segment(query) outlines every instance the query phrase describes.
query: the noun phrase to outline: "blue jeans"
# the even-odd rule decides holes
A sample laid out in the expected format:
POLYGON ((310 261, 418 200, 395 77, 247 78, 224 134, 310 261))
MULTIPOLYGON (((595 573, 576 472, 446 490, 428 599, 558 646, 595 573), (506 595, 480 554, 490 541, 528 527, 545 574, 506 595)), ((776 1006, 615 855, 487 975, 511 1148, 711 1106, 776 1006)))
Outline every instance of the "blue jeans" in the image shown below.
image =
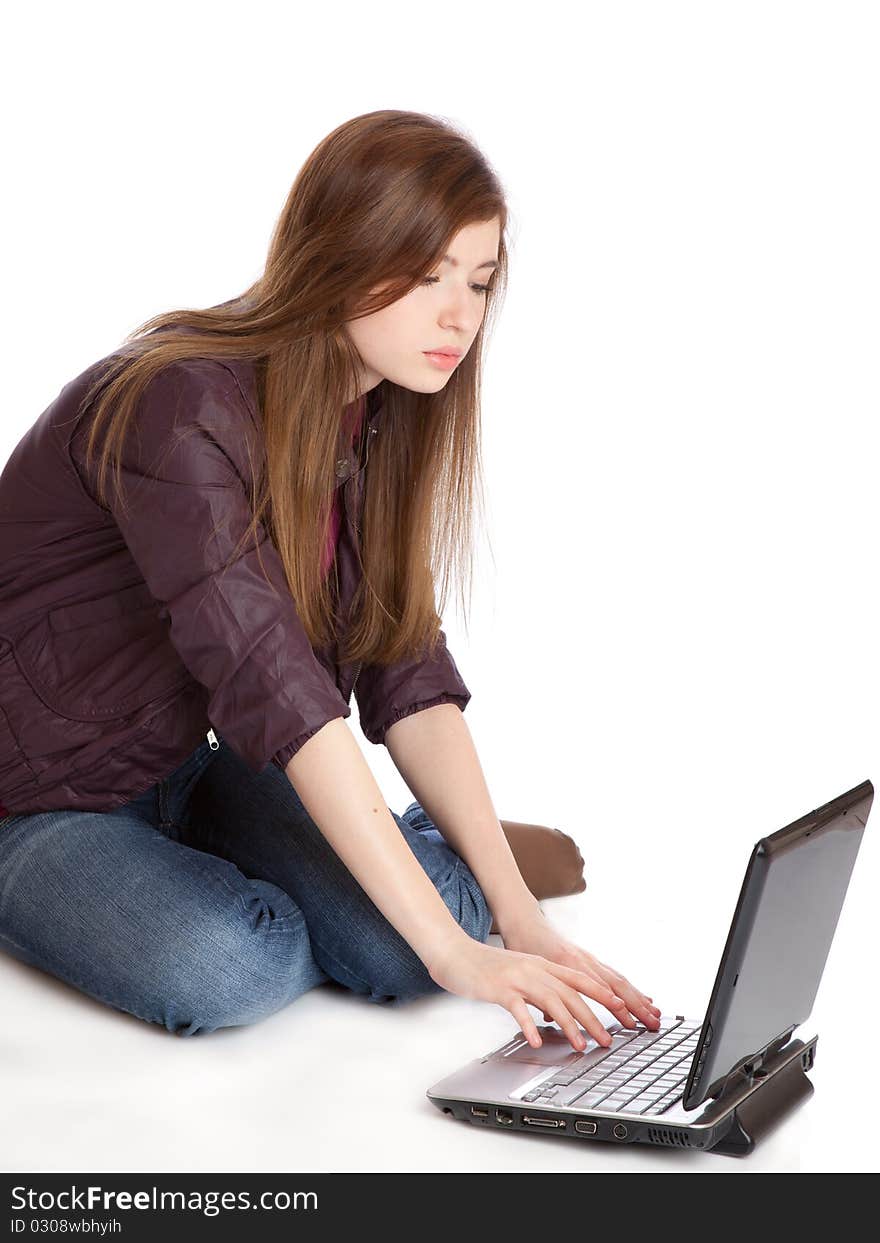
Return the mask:
MULTIPOLYGON (((0 948, 110 1006, 184 1036, 260 1021, 312 988, 332 981, 375 1002, 403 1001, 441 990, 413 950, 373 903, 311 819, 285 773, 271 763, 256 777, 222 739, 217 751, 205 740, 175 772, 121 807, 107 812, 64 810, 10 816, 0 821, 0 948)), ((473 873, 443 838, 416 801, 392 818, 458 924, 475 940, 487 941, 493 917, 473 873)))

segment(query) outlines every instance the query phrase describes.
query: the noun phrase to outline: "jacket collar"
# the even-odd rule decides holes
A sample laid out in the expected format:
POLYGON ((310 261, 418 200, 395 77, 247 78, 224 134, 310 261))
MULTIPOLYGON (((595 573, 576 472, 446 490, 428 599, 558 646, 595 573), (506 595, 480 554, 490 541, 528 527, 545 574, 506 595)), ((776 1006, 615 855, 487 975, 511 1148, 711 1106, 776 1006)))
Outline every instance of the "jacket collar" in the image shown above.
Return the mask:
MULTIPOLYGON (((234 373, 255 422, 259 427, 255 368, 250 359, 233 360, 223 359, 221 363, 234 373)), ((355 447, 347 438, 345 428, 341 428, 338 443, 334 470, 337 486, 357 471, 359 466, 355 447)), ((366 392, 367 405, 364 417, 370 429, 376 428, 385 407, 385 380, 366 392)), ((180 324, 172 326, 171 331, 186 331, 188 326, 180 324)), ((367 438, 373 437, 370 431, 367 438)))

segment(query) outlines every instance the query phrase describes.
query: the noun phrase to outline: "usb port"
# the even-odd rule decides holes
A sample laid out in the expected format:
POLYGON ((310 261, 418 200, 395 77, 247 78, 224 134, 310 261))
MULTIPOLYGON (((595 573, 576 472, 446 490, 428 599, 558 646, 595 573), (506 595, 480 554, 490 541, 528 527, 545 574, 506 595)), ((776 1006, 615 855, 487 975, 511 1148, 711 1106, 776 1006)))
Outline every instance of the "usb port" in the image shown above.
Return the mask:
POLYGON ((471 1114, 476 1117, 485 1118, 489 1118, 489 1109, 475 1105, 471 1105, 471 1114))

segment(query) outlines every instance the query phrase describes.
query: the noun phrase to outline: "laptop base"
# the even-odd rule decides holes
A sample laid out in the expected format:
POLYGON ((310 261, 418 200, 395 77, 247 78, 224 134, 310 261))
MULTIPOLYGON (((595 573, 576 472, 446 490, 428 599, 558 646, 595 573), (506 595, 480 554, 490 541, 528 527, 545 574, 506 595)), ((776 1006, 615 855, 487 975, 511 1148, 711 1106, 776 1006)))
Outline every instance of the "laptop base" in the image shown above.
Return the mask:
POLYGON ((812 1095, 815 1087, 804 1071, 814 1064, 817 1036, 802 1048, 800 1056, 788 1060, 774 1073, 772 1060, 768 1065, 766 1076, 759 1090, 754 1092, 734 1109, 727 1133, 710 1150, 723 1155, 747 1156, 759 1141, 785 1117, 812 1095))
POLYGON ((752 1152, 761 1139, 813 1093, 815 1087, 805 1073, 813 1066, 818 1037, 814 1035, 806 1043, 799 1039, 792 1040, 763 1066, 751 1080, 732 1089, 723 1097, 711 1100, 691 1112, 695 1123, 689 1126, 678 1110, 674 1120, 660 1115, 655 1117, 583 1111, 510 1101, 484 1101, 447 1096, 432 1089, 427 1097, 435 1107, 456 1120, 497 1129, 552 1135, 556 1138, 642 1144, 707 1151, 722 1155, 745 1156, 752 1152))

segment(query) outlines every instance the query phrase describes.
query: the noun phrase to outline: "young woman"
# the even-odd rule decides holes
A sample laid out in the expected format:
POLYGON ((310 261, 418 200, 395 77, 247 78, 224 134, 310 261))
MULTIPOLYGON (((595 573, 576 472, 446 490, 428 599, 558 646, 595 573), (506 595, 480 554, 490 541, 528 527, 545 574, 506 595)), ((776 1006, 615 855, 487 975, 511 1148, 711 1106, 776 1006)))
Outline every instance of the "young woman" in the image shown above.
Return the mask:
POLYGON ((560 1024, 574 1048, 609 1037, 584 998, 597 1000, 628 1026, 658 1027, 659 1009, 621 974, 560 935, 543 915, 537 898, 583 890, 582 860, 572 840, 557 830, 498 820, 463 713, 470 694, 447 648, 435 596, 445 599, 450 565, 468 553, 478 473, 480 368, 488 312, 507 273, 506 207, 497 178, 469 140, 437 118, 389 109, 342 124, 316 148, 295 180, 273 236, 264 273, 241 297, 206 310, 157 315, 67 386, 14 449, 0 483, 0 947, 114 1007, 186 1035, 255 1021, 330 979, 377 1002, 444 990, 503 1005, 535 1046, 541 1041, 529 1004, 560 1024), (346 721, 354 693, 365 737, 385 745, 416 799, 399 817, 390 811, 346 721))

